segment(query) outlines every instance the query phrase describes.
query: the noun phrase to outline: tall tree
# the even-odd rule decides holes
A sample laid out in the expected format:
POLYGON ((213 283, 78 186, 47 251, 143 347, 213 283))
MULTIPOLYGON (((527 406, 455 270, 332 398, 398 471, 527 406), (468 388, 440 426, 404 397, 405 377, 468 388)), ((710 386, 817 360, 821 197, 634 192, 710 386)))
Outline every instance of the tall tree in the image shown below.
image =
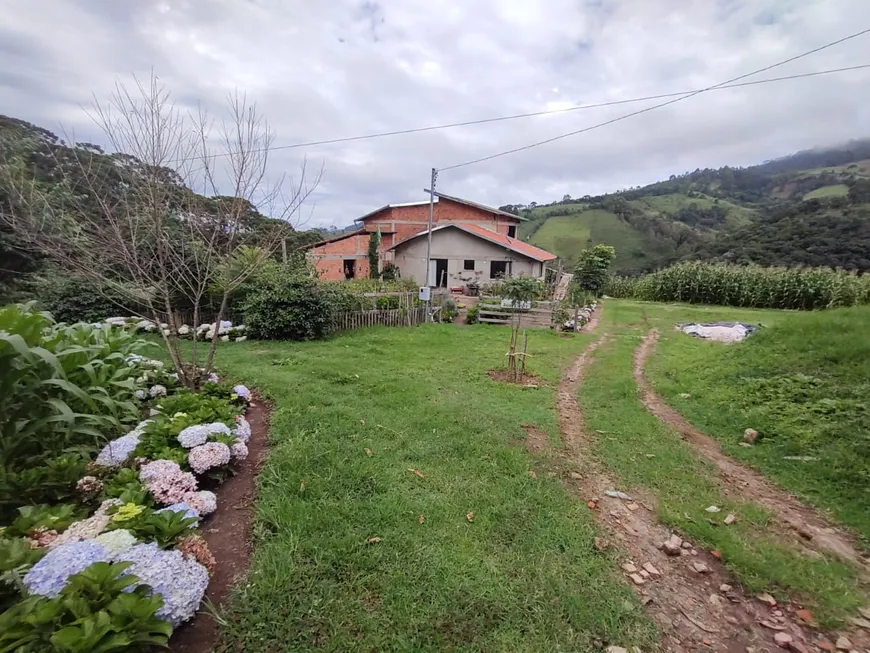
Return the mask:
POLYGON ((615 250, 612 246, 598 244, 593 247, 582 250, 578 258, 578 262, 574 272, 573 282, 585 291, 597 298, 601 296, 606 281, 609 268, 615 256, 615 250))
MULTIPOLYGON (((225 317, 231 293, 273 255, 292 228, 289 221, 315 187, 320 175, 309 181, 304 164, 298 182, 281 178, 271 185, 267 177, 268 155, 275 135, 246 96, 235 94, 227 99, 227 116, 215 130, 205 111, 191 117, 174 104, 168 91, 153 77, 145 84, 136 79, 130 87, 119 82, 107 103, 96 103, 89 113, 115 153, 106 157, 93 146, 48 148, 50 173, 55 183, 47 184, 18 161, 0 161, 4 172, 0 179, 7 200, 0 209, 1 221, 41 255, 94 283, 96 288, 108 288, 126 298, 128 311, 167 327, 161 331, 174 366, 185 386, 196 387, 202 375, 195 337, 190 360, 182 358, 174 316, 180 300, 193 308, 195 324, 199 322, 203 298, 216 287, 220 303, 216 324, 225 317), (254 222, 264 219, 256 207, 268 207, 269 229, 254 229, 254 222)), ((219 330, 215 328, 204 363, 205 374, 212 367, 219 330)))
POLYGON ((372 279, 376 279, 380 278, 380 265, 379 248, 382 240, 381 238, 380 227, 376 231, 370 234, 368 248, 369 270, 369 277, 372 279))

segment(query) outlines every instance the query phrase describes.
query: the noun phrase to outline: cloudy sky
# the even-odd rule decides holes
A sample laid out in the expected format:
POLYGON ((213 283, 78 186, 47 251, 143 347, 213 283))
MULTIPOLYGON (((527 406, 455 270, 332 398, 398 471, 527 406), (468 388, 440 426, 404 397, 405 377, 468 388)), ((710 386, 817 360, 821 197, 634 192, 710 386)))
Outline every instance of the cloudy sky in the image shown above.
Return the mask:
MULTIPOLYGON (((865 0, 136 0, 3 0, 0 33, 0 111, 56 131, 73 131, 80 140, 105 143, 83 108, 108 95, 115 80, 156 73, 182 107, 200 103, 219 116, 227 93, 239 89, 255 100, 276 133, 276 146, 690 90, 718 83, 870 27, 870 3, 865 0)), ((439 190, 489 204, 543 202, 639 185, 698 167, 748 165, 803 149, 870 135, 870 69, 706 94, 609 126, 534 149, 441 173, 439 190)), ((339 144, 274 151, 271 174, 296 171, 303 156, 325 173, 312 201, 309 226, 343 225, 383 204, 424 199, 431 167, 446 167, 583 128, 654 103, 649 102, 339 144)), ((759 78, 870 63, 870 34, 764 74, 759 78)))

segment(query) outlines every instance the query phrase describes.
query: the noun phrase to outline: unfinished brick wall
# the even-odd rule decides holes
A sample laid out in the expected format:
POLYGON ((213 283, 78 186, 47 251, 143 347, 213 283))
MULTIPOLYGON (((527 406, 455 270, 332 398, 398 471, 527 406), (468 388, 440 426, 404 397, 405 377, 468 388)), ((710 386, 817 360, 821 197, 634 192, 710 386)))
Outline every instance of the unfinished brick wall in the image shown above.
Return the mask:
MULTIPOLYGON (((376 232, 380 227, 382 238, 380 249, 382 264, 393 259, 393 253, 386 250, 428 228, 429 204, 386 208, 364 220, 363 227, 367 232, 376 232)), ((343 260, 355 259, 355 278, 367 277, 369 273, 368 251, 369 235, 364 233, 337 240, 311 249, 309 254, 321 278, 328 280, 345 280, 343 260)), ((510 226, 518 227, 519 220, 450 200, 441 198, 434 204, 433 219, 434 226, 450 223, 474 225, 487 228, 506 235, 510 226)))
POLYGON ((367 278, 369 274, 368 247, 369 241, 369 234, 365 234, 357 234, 315 247, 310 250, 308 255, 314 264, 320 278, 326 280, 345 280, 344 259, 354 259, 354 278, 367 278))

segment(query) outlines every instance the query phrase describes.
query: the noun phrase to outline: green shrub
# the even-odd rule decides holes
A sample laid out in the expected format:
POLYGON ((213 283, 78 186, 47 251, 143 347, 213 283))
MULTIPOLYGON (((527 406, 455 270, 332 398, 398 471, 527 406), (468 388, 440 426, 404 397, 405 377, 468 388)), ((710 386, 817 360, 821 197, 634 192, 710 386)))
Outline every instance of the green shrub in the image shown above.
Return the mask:
POLYGON ((5 610, 14 602, 21 598, 23 586, 22 579, 28 569, 40 559, 47 551, 43 548, 33 549, 26 540, 18 538, 12 539, 0 538, 0 610, 5 610))
POLYGON ((23 506, 18 509, 18 515, 3 532, 3 536, 20 537, 25 535, 30 531, 37 528, 44 528, 53 530, 62 531, 75 521, 82 517, 83 510, 81 506, 70 504, 59 504, 55 505, 41 504, 42 505, 23 506))
POLYGON ((480 311, 480 307, 476 305, 470 307, 467 309, 466 320, 466 324, 474 324, 478 323, 479 319, 480 311))
POLYGON ((454 321, 458 314, 458 310, 457 305, 454 299, 450 297, 447 297, 442 301, 441 308, 440 318, 442 322, 450 323, 454 321))
POLYGON ((197 522, 196 518, 186 516, 185 513, 168 510, 158 512, 143 506, 137 506, 142 509, 140 513, 129 519, 110 522, 107 530, 125 529, 130 531, 138 540, 155 542, 163 549, 171 547, 181 536, 190 532, 197 522))
POLYGON ((49 311, 57 321, 70 323, 83 322, 99 322, 108 317, 121 314, 125 315, 130 312, 123 309, 129 302, 121 295, 105 288, 101 289, 82 277, 71 276, 67 273, 59 273, 46 276, 36 283, 33 289, 33 293, 45 310, 49 311))
POLYGON ((123 330, 81 324, 73 325, 57 324, 48 313, 34 311, 33 304, 8 306, 0 310, 0 522, 18 505, 60 499, 71 491, 69 484, 79 477, 87 460, 106 440, 123 434, 139 417, 139 410, 133 400, 137 370, 126 363, 127 356, 145 348, 148 344, 123 330))
POLYGON ((138 580, 135 576, 123 573, 132 563, 113 563, 99 562, 72 576, 60 594, 53 598, 34 596, 27 598, 0 615, 0 651, 28 653, 86 653, 145 652, 154 646, 165 647, 172 632, 171 624, 155 616, 164 603, 160 595, 152 595, 149 586, 141 585, 129 590, 138 580))
POLYGON ((279 274, 258 276, 258 286, 248 295, 243 311, 248 332, 253 338, 287 340, 309 340, 321 338, 330 333, 336 304, 336 292, 323 290, 312 278, 279 274))
POLYGON ((594 297, 601 297, 608 275, 608 270, 615 256, 615 250, 612 246, 598 244, 591 248, 582 250, 579 255, 578 262, 573 274, 572 282, 594 297))
POLYGON ((870 275, 859 276, 855 274, 826 268, 797 268, 749 266, 687 262, 650 274, 638 277, 612 277, 605 289, 609 296, 651 301, 682 302, 745 307, 809 310, 848 306, 870 302, 870 275))

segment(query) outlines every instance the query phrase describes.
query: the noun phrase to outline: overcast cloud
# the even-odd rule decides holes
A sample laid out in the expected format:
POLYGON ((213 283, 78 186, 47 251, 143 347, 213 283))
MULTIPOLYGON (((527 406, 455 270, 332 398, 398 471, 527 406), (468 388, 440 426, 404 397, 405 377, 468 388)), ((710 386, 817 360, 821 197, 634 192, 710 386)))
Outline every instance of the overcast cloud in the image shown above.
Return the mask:
MULTIPOLYGON (((410 0, 136 0, 3 0, 0 30, 0 111, 56 131, 73 130, 80 140, 104 142, 81 107, 108 94, 115 79, 155 72, 183 105, 200 102, 218 115, 227 92, 240 89, 256 100, 277 134, 276 145, 304 142, 707 87, 870 26, 870 3, 866 0, 410 0)), ((524 152, 442 173, 438 189, 488 204, 543 202, 639 185, 695 168, 753 164, 802 149, 870 135, 870 70, 705 94, 607 127, 524 152)), ((324 170, 310 225, 344 225, 382 204, 424 199, 430 168, 452 165, 582 128, 645 106, 641 104, 574 112, 418 134, 274 152, 272 174, 296 171, 303 155, 324 170)), ((766 74, 774 76, 870 63, 869 34, 766 74)))

